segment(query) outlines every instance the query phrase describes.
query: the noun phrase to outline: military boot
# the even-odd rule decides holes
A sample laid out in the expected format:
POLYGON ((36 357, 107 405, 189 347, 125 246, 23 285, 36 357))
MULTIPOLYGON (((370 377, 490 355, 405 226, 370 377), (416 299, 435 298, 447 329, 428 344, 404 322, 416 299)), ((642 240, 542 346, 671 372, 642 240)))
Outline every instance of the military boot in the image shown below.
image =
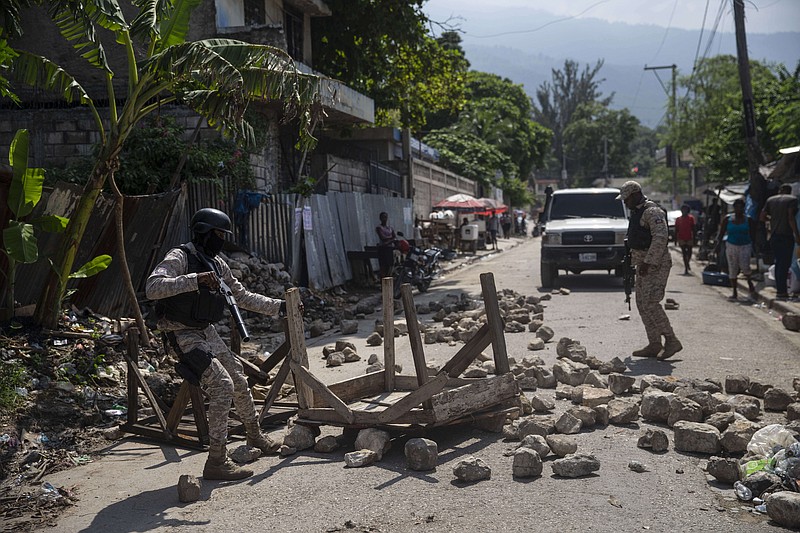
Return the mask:
POLYGON ((657 357, 663 348, 660 342, 652 342, 643 348, 632 352, 632 356, 637 357, 649 357, 653 358, 657 357))
POLYGON ((250 469, 242 468, 237 465, 227 457, 227 453, 225 445, 218 445, 209 447, 209 455, 203 471, 203 478, 207 480, 223 480, 227 481, 240 480, 252 476, 254 472, 250 469))
POLYGON ((677 338, 673 337, 672 338, 666 339, 663 352, 658 356, 659 360, 667 359, 682 350, 683 347, 680 341, 677 338))
POLYGON ((261 451, 263 455, 267 455, 276 453, 280 449, 281 445, 280 443, 270 437, 259 432, 257 435, 253 436, 247 435, 246 445, 257 448, 261 451))

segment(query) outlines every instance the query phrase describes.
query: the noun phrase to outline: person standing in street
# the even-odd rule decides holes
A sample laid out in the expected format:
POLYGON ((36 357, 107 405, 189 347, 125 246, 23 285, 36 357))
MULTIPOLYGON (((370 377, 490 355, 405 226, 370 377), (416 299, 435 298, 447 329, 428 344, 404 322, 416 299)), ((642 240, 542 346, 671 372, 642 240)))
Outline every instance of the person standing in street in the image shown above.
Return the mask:
POLYGON ((732 289, 732 295, 729 299, 733 301, 738 300, 737 279, 740 272, 745 276, 747 282, 751 298, 755 297, 755 288, 751 279, 750 261, 752 253, 752 246, 755 236, 755 228, 753 223, 745 214, 745 201, 741 199, 736 199, 733 205, 733 213, 729 215, 722 221, 717 239, 720 246, 727 232, 726 254, 729 278, 732 289))
POLYGON ((782 299, 788 299, 787 279, 795 243, 800 244, 800 235, 795 218, 798 210, 798 199, 791 194, 791 185, 784 184, 779 189, 778 194, 767 199, 759 219, 764 223, 769 222, 770 236, 769 241, 774 257, 777 298, 782 299))
POLYGON ((628 243, 631 249, 632 264, 636 267, 635 294, 637 308, 646 331, 648 342, 647 346, 632 353, 635 357, 656 357, 660 359, 667 359, 682 350, 682 345, 675 335, 668 318, 660 302, 664 298, 667 281, 672 263, 668 247, 669 234, 664 211, 655 203, 647 199, 643 194, 640 184, 634 181, 628 181, 622 185, 617 199, 622 199, 631 213, 627 235, 628 243), (660 341, 663 335, 665 344, 660 341))
POLYGON ((682 215, 675 220, 675 238, 677 243, 681 250, 685 270, 684 275, 690 275, 690 262, 696 235, 696 221, 693 215, 690 214, 690 207, 684 204, 681 208, 682 215))
POLYGON ((203 470, 203 478, 213 480, 239 480, 253 475, 252 470, 239 467, 228 458, 226 448, 229 412, 232 400, 245 427, 248 445, 259 449, 265 454, 275 453, 281 445, 262 433, 258 422, 253 399, 241 363, 220 337, 213 324, 223 318, 226 300, 220 290, 220 279, 226 283, 241 308, 268 315, 277 315, 285 310, 285 302, 250 292, 233 276, 229 267, 218 255, 225 241, 225 236, 231 234, 231 220, 224 212, 211 208, 197 210, 191 220, 192 241, 170 250, 149 276, 146 283, 146 296, 157 301, 156 311, 159 317, 158 328, 166 334, 169 344, 180 358, 176 370, 192 384, 199 385, 210 399, 208 414, 209 440, 209 454, 203 470))
POLYGON ((391 276, 394 262, 394 247, 396 239, 396 234, 393 228, 388 225, 388 213, 382 211, 379 215, 380 224, 375 229, 378 239, 378 258, 381 278, 387 277, 391 276))
POLYGON ((487 229, 489 233, 491 238, 491 242, 494 250, 497 250, 497 242, 499 225, 499 221, 496 214, 493 210, 487 222, 487 229))

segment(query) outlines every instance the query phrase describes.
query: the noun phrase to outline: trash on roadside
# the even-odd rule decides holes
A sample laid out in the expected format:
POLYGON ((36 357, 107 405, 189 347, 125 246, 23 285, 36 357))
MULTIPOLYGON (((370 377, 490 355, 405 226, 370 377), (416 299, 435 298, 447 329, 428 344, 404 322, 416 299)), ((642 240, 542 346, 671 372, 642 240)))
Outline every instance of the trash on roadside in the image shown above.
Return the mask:
POLYGON ((792 433, 780 424, 771 424, 755 432, 747 446, 747 451, 753 454, 768 458, 772 457, 777 451, 790 446, 796 442, 792 433))

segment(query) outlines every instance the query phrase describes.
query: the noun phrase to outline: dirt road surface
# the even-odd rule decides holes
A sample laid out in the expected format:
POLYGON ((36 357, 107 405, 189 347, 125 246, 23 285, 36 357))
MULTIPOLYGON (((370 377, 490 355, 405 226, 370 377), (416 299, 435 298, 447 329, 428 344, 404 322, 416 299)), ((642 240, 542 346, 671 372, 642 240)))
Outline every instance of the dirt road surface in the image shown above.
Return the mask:
MULTIPOLYGON (((780 527, 736 501, 731 488, 718 485, 702 471, 708 456, 674 452, 670 429, 670 451, 657 455, 636 447, 636 440, 651 425, 641 420, 637 424, 585 430, 575 436, 580 452, 594 453, 602 467, 594 476, 577 479, 554 478, 547 456, 542 477, 526 480, 512 478, 512 458, 503 455, 519 443, 504 442, 501 435, 466 427, 432 430, 427 436, 439 443, 438 469, 425 473, 406 470, 403 449, 407 436, 398 435, 381 462, 363 469, 344 468, 343 455, 349 448, 324 455, 306 451, 286 458, 266 457, 254 462, 255 476, 239 483, 204 482, 200 502, 179 504, 176 486, 180 474, 200 475, 206 454, 143 441, 123 440, 110 447, 104 457, 88 465, 61 472, 47 479, 55 486, 75 487, 80 500, 47 531, 123 533, 142 532, 373 531, 378 532, 513 531, 564 532, 568 531, 737 532, 781 531, 780 527), (451 467, 470 454, 483 459, 492 469, 491 479, 467 485, 455 480, 451 467), (649 471, 637 474, 626 467, 631 459, 644 463, 649 471)), ((556 336, 577 339, 602 361, 618 356, 628 364, 631 375, 657 374, 723 380, 726 374, 741 373, 790 389, 792 377, 800 375, 800 334, 788 332, 765 310, 726 302, 724 291, 701 284, 697 276, 681 277, 676 260, 667 295, 680 303, 680 310, 668 312, 685 350, 667 362, 629 358, 629 353, 647 342, 635 306, 628 321, 618 319, 627 312, 620 280, 600 273, 560 277, 559 285, 571 289, 570 295, 554 295, 545 312, 545 323, 554 329, 556 336)), ((498 289, 509 288, 526 295, 539 294, 539 242, 537 238, 452 273, 434 285, 428 294, 414 296, 419 303, 465 292, 477 297, 480 293, 479 273, 494 272, 498 289)), ((312 371, 327 383, 364 372, 369 353, 382 354, 382 347, 370 348, 364 342, 380 312, 361 320, 358 335, 343 338, 354 341, 363 360, 334 369, 324 369, 321 347, 343 337, 321 337, 308 344, 312 371)), ((532 353, 526 349, 533 333, 506 334, 509 356, 519 359, 532 353)), ((444 364, 459 348, 440 344, 425 346, 427 360, 444 364)), ((414 372, 407 337, 397 339, 398 360, 406 373, 414 372)), ((555 341, 538 353, 549 366, 556 362, 555 341)), ((567 400, 556 400, 557 415, 571 406, 567 400)), ((340 430, 328 426, 322 433, 338 435, 340 430)), ((554 398, 554 390, 539 390, 541 394, 554 398)))

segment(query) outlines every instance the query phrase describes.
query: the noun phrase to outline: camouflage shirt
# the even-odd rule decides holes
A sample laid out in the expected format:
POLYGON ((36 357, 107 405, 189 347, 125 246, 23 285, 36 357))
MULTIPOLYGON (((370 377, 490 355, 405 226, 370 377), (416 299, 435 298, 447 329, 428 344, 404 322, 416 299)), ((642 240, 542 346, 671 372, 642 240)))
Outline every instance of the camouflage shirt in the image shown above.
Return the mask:
MULTIPOLYGON (((644 263, 652 265, 658 265, 671 264, 671 260, 668 249, 668 242, 669 238, 668 229, 665 212, 658 206, 651 203, 650 207, 645 207, 640 222, 641 226, 649 229, 651 236, 651 242, 650 247, 646 250, 632 249, 632 264, 637 265, 644 263)), ((647 201, 646 199, 636 208, 642 208, 647 201)))
MULTIPOLYGON (((146 297, 155 300, 166 298, 187 292, 198 290, 197 273, 186 273, 188 269, 188 260, 187 255, 181 248, 174 248, 168 252, 164 259, 159 263, 147 279, 146 286, 146 297)), ((239 307, 243 309, 268 315, 278 315, 282 300, 271 298, 248 291, 232 274, 228 265, 220 257, 213 258, 221 277, 230 288, 239 307)), ((194 329, 179 322, 161 319, 158 324, 159 330, 170 331, 186 329, 194 329)), ((186 246, 195 251, 194 245, 190 242, 186 246)))

